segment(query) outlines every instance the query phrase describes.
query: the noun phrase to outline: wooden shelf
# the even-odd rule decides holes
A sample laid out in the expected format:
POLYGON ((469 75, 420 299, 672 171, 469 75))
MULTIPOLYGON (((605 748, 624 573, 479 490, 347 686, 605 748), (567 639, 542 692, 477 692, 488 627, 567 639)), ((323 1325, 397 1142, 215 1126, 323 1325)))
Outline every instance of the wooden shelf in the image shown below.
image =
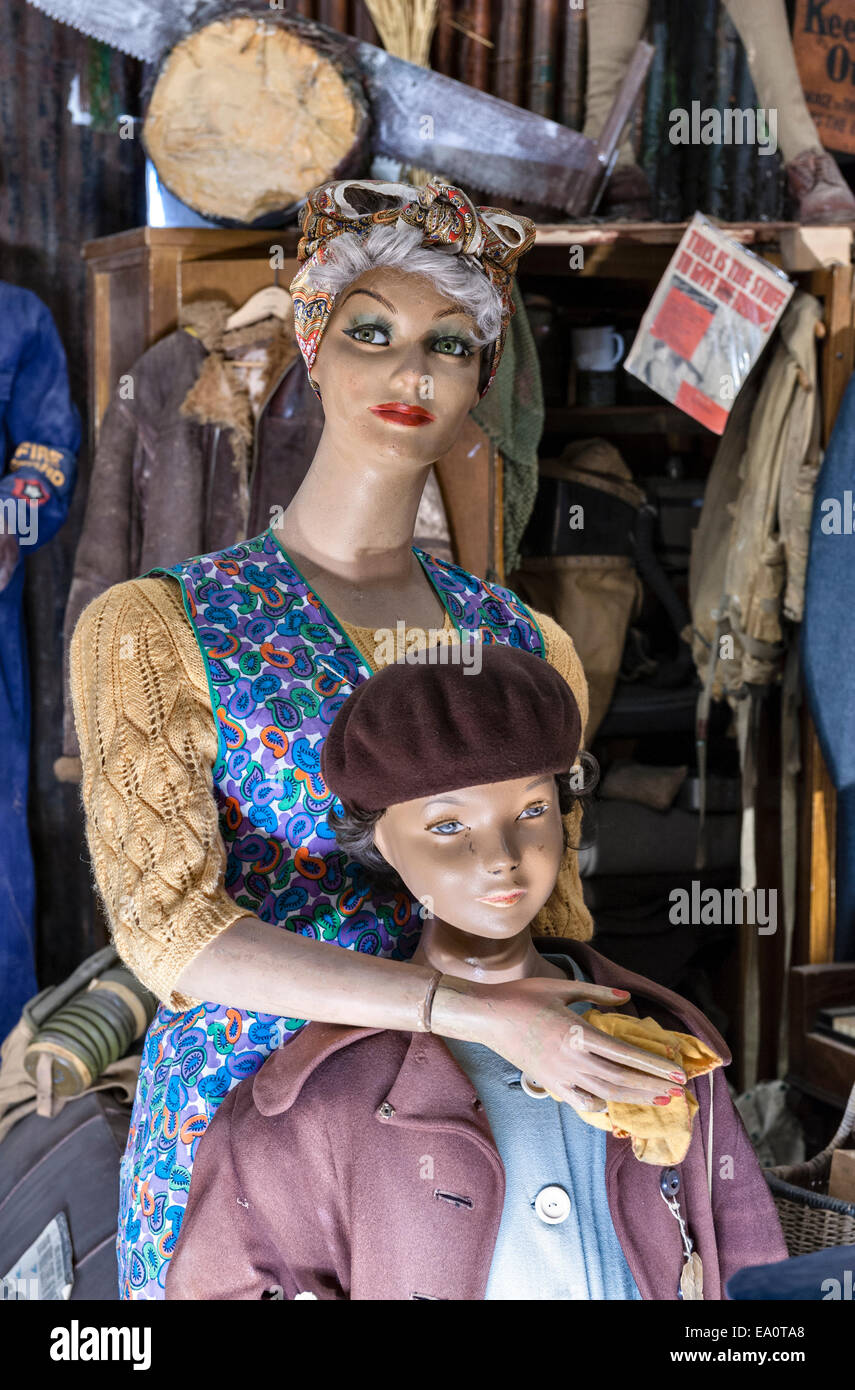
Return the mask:
MULTIPOLYGON (((628 221, 554 222, 537 224, 537 242, 566 245, 575 244, 589 245, 619 242, 623 244, 636 243, 677 245, 689 223, 690 219, 678 222, 628 221)), ((805 230, 798 222, 781 222, 727 223, 709 218, 724 234, 746 245, 778 241, 782 235, 805 230)), ((851 241, 851 230, 847 227, 834 229, 848 235, 851 241)))
POLYGON ((546 407, 544 433, 558 432, 574 436, 584 436, 597 431, 610 435, 672 434, 701 435, 710 433, 705 426, 682 411, 664 403, 660 405, 624 405, 600 407, 546 407))
MULTIPOLYGON (((520 273, 571 274, 576 276, 611 275, 620 278, 658 278, 687 227, 688 221, 671 223, 653 222, 605 222, 536 223, 536 242, 520 268, 520 273), (584 249, 584 267, 570 266, 568 250, 579 245, 584 249)), ((811 226, 790 222, 726 223, 711 219, 725 235, 747 247, 753 248, 788 273, 827 270, 830 266, 851 264, 854 229, 852 225, 811 226)))
POLYGON ((145 225, 87 241, 81 248, 82 259, 104 262, 111 258, 131 252, 138 254, 142 249, 162 250, 168 249, 188 259, 220 254, 233 249, 262 248, 269 244, 284 244, 286 252, 295 251, 300 229, 294 226, 277 229, 172 227, 158 228, 145 225))

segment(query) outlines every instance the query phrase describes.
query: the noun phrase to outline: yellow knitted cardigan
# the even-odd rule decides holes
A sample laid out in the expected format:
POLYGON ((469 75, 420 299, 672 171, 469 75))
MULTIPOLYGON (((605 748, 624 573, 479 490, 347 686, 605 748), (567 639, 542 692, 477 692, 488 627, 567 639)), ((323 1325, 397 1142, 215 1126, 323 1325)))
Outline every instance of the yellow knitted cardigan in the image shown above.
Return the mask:
MULTIPOLYGON (((200 1002, 174 989, 183 969, 212 939, 246 914, 224 888, 226 853, 219 829, 212 773, 218 746, 204 659, 184 610, 179 584, 169 577, 147 577, 116 584, 86 606, 74 630, 70 651, 70 685, 82 764, 81 797, 96 889, 103 902, 116 948, 126 965, 171 1009, 182 1010, 200 1002)), ((535 934, 590 939, 593 924, 583 900, 575 850, 568 850, 553 893, 532 924, 535 934)), ((550 617, 537 613, 549 661, 568 681, 580 706, 584 727, 588 710, 587 684, 571 639, 550 617)), ((377 669, 373 629, 340 624, 371 667, 377 669)), ((575 845, 580 815, 577 807, 566 820, 575 845)), ((446 631, 454 627, 446 613, 446 631)))

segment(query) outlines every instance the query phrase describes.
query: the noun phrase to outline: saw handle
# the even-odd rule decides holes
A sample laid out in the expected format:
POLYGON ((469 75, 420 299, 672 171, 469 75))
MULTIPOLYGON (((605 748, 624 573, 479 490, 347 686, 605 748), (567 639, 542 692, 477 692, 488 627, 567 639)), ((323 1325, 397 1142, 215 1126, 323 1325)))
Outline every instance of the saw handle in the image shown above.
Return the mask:
POLYGON ((610 111, 596 144, 599 169, 596 174, 590 210, 595 211, 614 165, 623 131, 632 114, 647 76, 655 51, 655 46, 641 39, 637 44, 610 111))

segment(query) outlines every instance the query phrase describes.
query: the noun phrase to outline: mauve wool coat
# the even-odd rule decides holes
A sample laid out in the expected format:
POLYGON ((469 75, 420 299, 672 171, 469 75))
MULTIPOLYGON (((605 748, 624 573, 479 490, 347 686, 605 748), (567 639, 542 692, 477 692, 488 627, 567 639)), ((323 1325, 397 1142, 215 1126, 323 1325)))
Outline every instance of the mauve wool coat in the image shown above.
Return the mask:
MULTIPOLYGON (((306 1292, 320 1299, 483 1300, 503 1207, 504 1171, 481 1102, 440 1036, 312 1023, 225 1098, 199 1145, 182 1229, 166 1281, 167 1299, 257 1299, 273 1288, 289 1299, 306 1292), (436 1198, 437 1190, 463 1196, 471 1205, 436 1198), (432 1158, 434 1181, 423 1179, 425 1157, 432 1158)), ((687 1157, 679 1166, 681 1211, 703 1262, 705 1299, 723 1299, 726 1280, 741 1267, 785 1260, 787 1252, 774 1203, 720 1069, 713 1073, 712 1201, 708 1195, 706 1161, 709 1120, 710 1075, 689 1084, 700 1105, 687 1157)), ((605 1178, 610 1211, 626 1259, 644 1299, 676 1300, 683 1259, 679 1226, 660 1195, 661 1167, 636 1161, 628 1141, 607 1134, 605 1178)), ((686 1000, 642 976, 621 969, 584 943, 569 939, 559 944, 595 983, 631 990, 627 1012, 654 1016, 664 1027, 694 1033, 730 1063, 726 1043, 701 1012, 686 1000)), ((556 951, 556 939, 538 938, 539 951, 556 951)))

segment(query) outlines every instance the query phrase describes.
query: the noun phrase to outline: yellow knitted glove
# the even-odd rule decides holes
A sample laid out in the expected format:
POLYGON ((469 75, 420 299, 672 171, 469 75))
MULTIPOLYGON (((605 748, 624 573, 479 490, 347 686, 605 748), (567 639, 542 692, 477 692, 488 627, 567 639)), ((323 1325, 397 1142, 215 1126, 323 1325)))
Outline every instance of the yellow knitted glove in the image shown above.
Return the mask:
MULTIPOLYGON (((673 1097, 667 1106, 609 1101, 605 1112, 577 1112, 583 1120, 601 1129, 610 1130, 618 1137, 631 1137, 633 1154, 642 1162, 663 1165, 677 1164, 685 1158, 691 1139, 693 1119, 699 1105, 691 1092, 685 1091, 681 1097, 673 1097)), ((579 1016, 602 1032, 661 1057, 666 1057, 684 1070, 689 1081, 722 1065, 722 1059, 700 1040, 691 1035, 663 1029, 654 1019, 647 1017, 642 1019, 618 1013, 604 1013, 592 1008, 579 1016)))

